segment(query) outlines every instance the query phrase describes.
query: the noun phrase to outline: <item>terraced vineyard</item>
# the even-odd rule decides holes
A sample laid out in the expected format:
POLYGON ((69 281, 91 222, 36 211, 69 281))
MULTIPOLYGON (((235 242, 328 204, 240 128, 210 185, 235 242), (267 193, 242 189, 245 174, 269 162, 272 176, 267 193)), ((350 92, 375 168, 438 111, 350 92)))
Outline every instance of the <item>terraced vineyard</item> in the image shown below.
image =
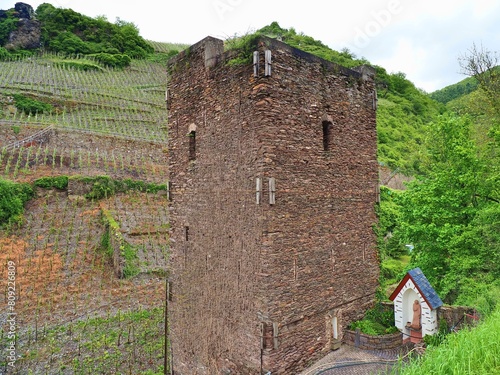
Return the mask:
POLYGON ((4 103, 9 104, 3 112, 3 121, 12 124, 34 124, 40 126, 56 124, 58 128, 111 135, 136 140, 144 140, 163 143, 166 139, 166 115, 164 97, 166 82, 165 68, 162 64, 149 62, 144 60, 134 60, 129 68, 122 70, 114 70, 102 68, 95 70, 80 70, 72 67, 71 62, 52 55, 43 56, 17 61, 0 61, 0 92, 4 103), (26 114, 12 106, 12 94, 21 94, 40 101, 52 104, 55 110, 48 114, 26 114))
POLYGON ((168 217, 166 191, 167 173, 166 145, 165 68, 163 64, 145 61, 133 61, 130 67, 122 71, 103 68, 89 71, 77 70, 60 63, 61 57, 46 55, 20 61, 0 61, 0 178, 31 185, 36 194, 26 205, 22 223, 0 228, 0 373, 17 374, 163 374, 165 344, 164 331, 166 262, 168 255, 168 217), (9 337, 7 278, 9 266, 16 265, 16 360, 13 368, 6 355, 11 341, 9 337), (14 98, 17 94, 52 106, 52 111, 28 114, 16 108, 14 98), (59 179, 68 182, 61 187, 55 181, 59 179))

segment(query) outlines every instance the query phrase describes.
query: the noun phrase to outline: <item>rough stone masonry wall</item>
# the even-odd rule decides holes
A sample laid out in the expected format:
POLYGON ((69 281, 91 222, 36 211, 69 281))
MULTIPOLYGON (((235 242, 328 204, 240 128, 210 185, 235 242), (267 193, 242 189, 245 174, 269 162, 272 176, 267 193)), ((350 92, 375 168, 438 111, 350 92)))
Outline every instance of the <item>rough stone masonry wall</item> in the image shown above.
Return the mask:
POLYGON ((350 321, 360 318, 373 301, 378 282, 378 263, 372 226, 377 221, 374 210, 377 187, 376 137, 373 80, 363 80, 360 74, 339 67, 293 49, 279 42, 269 42, 266 47, 272 50, 272 77, 262 78, 252 92, 255 102, 254 118, 264 126, 260 134, 264 155, 264 176, 276 178, 276 203, 265 210, 264 245, 262 250, 263 286, 268 302, 267 319, 278 325, 278 349, 269 350, 266 364, 273 374, 293 373, 313 358, 320 356, 322 350, 328 350, 331 343, 331 318, 336 315, 340 332, 350 321), (324 151, 323 120, 331 121, 328 151, 324 151))
POLYGON ((255 203, 255 182, 259 151, 253 124, 247 123, 246 114, 250 109, 242 93, 249 85, 246 79, 240 81, 237 74, 227 76, 224 62, 209 70, 205 66, 204 49, 217 48, 217 42, 209 38, 180 56, 172 68, 169 95, 169 165, 172 200, 169 213, 171 229, 171 264, 173 300, 171 304, 172 341, 174 368, 176 374, 217 374, 231 369, 240 374, 256 374, 260 364, 260 329, 256 312, 260 310, 257 293, 260 227, 259 208, 255 203), (190 141, 196 141, 195 160, 189 160, 190 141), (195 138, 188 136, 196 126, 195 138))
POLYGON ((332 341, 332 318, 337 317, 340 332, 350 321, 360 318, 372 302, 378 279, 378 268, 373 230, 377 181, 375 111, 373 106, 374 82, 362 80, 360 75, 265 38, 263 49, 272 49, 272 77, 253 77, 252 66, 230 67, 223 60, 228 57, 204 52, 217 51, 217 43, 209 37, 170 63, 171 77, 169 96, 169 165, 172 200, 170 208, 173 292, 172 311, 172 342, 175 371, 181 374, 214 374, 226 369, 236 369, 237 373, 255 373, 260 365, 260 329, 264 327, 263 369, 274 374, 296 373, 328 348, 332 341), (323 151, 323 123, 324 119, 332 121, 329 142, 329 151, 323 151), (269 205, 268 178, 276 179, 276 204, 269 205), (255 192, 256 178, 261 178, 264 186, 261 204, 256 204, 255 192), (196 159, 189 161, 190 133, 195 127, 196 159))
POLYGON ((403 334, 400 332, 390 334, 375 336, 368 335, 361 333, 358 328, 356 331, 346 330, 344 334, 344 338, 343 340, 347 345, 356 347, 361 349, 370 350, 387 350, 397 348, 402 346, 403 340, 403 334))

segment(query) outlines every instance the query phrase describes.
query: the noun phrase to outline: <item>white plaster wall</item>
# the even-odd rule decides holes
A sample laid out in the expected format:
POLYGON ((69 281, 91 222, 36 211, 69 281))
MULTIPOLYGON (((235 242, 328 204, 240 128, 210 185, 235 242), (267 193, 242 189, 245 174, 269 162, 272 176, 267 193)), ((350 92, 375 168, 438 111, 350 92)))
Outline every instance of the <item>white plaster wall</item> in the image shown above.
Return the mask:
POLYGON ((409 330, 405 328, 406 323, 412 320, 413 312, 413 302, 416 298, 420 302, 422 310, 421 320, 422 328, 422 336, 435 334, 437 331, 437 311, 430 308, 410 278, 403 287, 400 292, 394 300, 395 326, 401 331, 406 334, 409 334, 409 330), (404 307, 404 302, 406 302, 406 311, 404 307))

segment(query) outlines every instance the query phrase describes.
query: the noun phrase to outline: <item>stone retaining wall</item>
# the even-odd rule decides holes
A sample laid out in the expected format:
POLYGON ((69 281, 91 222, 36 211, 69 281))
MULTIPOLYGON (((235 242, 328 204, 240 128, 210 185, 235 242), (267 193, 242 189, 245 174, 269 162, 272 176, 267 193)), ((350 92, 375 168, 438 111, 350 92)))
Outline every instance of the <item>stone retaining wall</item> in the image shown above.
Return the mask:
POLYGON ((368 335, 361 333, 359 329, 356 329, 356 331, 347 330, 344 332, 344 336, 343 340, 345 344, 356 347, 361 349, 370 350, 384 350, 393 349, 401 346, 403 342, 402 333, 400 332, 385 335, 375 336, 368 335))

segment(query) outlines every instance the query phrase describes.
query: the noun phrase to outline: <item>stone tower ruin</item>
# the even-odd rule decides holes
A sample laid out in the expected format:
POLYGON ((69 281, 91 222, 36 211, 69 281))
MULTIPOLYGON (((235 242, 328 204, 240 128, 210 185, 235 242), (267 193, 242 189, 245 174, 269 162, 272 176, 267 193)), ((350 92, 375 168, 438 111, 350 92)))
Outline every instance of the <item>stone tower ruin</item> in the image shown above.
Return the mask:
POLYGON ((171 242, 169 317, 174 374, 294 374, 339 344, 344 330, 350 322, 361 317, 374 301, 379 269, 373 230, 378 183, 376 152, 376 95, 372 69, 365 66, 352 70, 321 59, 273 39, 261 37, 248 45, 248 60, 243 60, 233 51, 224 52, 223 41, 208 36, 169 61, 167 98, 168 122, 170 237, 171 242))

